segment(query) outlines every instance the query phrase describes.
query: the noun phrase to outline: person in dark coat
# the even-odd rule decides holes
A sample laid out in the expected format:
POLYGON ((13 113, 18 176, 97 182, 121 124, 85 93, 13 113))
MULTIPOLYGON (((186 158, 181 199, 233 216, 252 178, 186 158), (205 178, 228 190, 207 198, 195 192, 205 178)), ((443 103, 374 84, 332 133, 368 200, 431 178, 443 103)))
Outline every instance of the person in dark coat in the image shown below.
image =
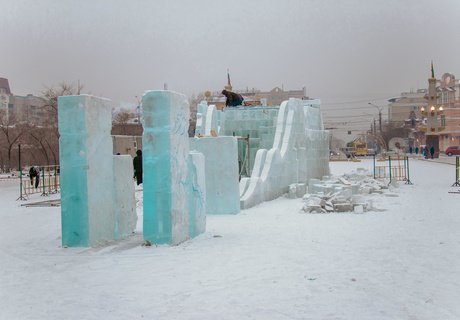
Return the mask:
POLYGON ((133 160, 134 174, 134 178, 136 178, 137 184, 138 185, 139 185, 143 182, 142 177, 143 179, 143 173, 142 156, 142 152, 140 149, 136 151, 136 158, 135 156, 133 160))
POLYGON ((431 146, 430 149, 430 154, 432 160, 434 157, 435 150, 434 146, 431 146))
POLYGON ((234 107, 235 106, 239 106, 243 104, 244 99, 240 94, 232 92, 225 90, 224 89, 221 93, 226 97, 226 106, 234 107))
POLYGON ((31 183, 31 185, 34 185, 34 178, 35 180, 35 188, 38 188, 40 179, 40 175, 39 168, 32 166, 29 170, 29 175, 31 183))

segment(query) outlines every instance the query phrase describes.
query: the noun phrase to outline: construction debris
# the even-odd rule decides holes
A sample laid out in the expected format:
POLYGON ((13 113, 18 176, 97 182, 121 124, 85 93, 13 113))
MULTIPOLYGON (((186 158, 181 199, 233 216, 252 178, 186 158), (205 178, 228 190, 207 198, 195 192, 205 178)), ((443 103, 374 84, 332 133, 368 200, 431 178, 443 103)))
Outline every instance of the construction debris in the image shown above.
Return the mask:
MULTIPOLYGON (((384 182, 373 179, 368 171, 362 168, 358 168, 357 172, 350 174, 346 174, 340 177, 326 176, 321 179, 310 179, 308 186, 308 191, 303 197, 304 205, 302 210, 307 213, 353 212, 358 214, 370 211, 382 211, 373 205, 376 196, 388 196, 390 197, 399 196, 395 193, 389 191, 398 187, 397 182, 392 182, 389 186, 384 182)), ((296 186, 290 186, 288 197, 293 197, 297 193, 296 186)))

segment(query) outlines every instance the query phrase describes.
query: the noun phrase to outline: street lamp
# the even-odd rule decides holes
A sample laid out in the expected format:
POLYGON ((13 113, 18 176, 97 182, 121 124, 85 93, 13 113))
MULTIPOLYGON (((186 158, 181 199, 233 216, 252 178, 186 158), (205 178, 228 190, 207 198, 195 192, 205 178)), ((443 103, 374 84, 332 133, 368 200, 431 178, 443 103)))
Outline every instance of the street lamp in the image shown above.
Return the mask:
POLYGON ((435 132, 439 127, 443 127, 443 114, 444 109, 442 105, 438 108, 434 105, 433 105, 426 108, 422 106, 420 109, 422 116, 426 116, 426 120, 427 132, 435 132), (438 115, 441 116, 441 126, 439 126, 438 121, 438 115))
POLYGON ((368 104, 377 108, 379 112, 379 130, 381 134, 382 131, 382 115, 381 110, 382 112, 383 107, 381 107, 369 102, 368 104))

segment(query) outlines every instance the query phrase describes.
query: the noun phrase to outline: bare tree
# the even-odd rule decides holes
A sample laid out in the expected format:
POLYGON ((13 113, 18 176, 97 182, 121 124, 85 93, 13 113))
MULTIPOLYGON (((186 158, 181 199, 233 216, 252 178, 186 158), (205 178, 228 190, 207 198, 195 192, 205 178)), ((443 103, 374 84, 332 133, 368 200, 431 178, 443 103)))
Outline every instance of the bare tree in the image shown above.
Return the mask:
POLYGON ((132 117, 130 113, 126 111, 122 111, 117 113, 114 119, 115 124, 118 124, 121 128, 122 134, 126 134, 126 127, 128 123, 128 122, 132 117))
POLYGON ((13 146, 18 143, 19 139, 27 133, 29 126, 26 124, 16 123, 14 118, 14 114, 7 115, 6 110, 0 110, 0 133, 2 136, 1 143, 0 147, 7 152, 7 166, 5 171, 9 172, 12 169, 11 162, 13 146))
POLYGON ((58 97, 60 96, 75 95, 79 95, 84 86, 82 84, 78 84, 76 87, 74 85, 64 82, 63 82, 57 87, 49 87, 45 89, 42 93, 42 97, 47 101, 44 107, 49 109, 53 111, 57 116, 58 104, 58 97))
POLYGON ((49 144, 48 139, 49 139, 48 134, 49 129, 45 128, 36 127, 31 130, 29 134, 37 148, 44 157, 46 161, 46 165, 50 165, 50 161, 47 148, 49 144))
POLYGON ((40 146, 40 150, 45 157, 48 165, 50 161, 50 155, 53 159, 55 164, 58 164, 59 144, 58 117, 58 97, 70 95, 79 95, 81 92, 84 86, 79 83, 75 86, 66 82, 62 82, 59 86, 46 88, 42 93, 42 97, 46 102, 44 106, 43 106, 49 115, 44 123, 45 127, 48 128, 48 132, 43 132, 35 130, 31 136, 40 146))

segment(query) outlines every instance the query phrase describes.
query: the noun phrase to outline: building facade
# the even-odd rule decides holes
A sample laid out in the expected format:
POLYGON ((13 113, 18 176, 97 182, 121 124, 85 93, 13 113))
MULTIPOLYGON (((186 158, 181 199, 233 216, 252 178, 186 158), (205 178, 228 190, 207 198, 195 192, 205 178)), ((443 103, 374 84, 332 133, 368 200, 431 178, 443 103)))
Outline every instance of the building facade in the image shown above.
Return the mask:
POLYGON ((448 146, 455 145, 460 145, 460 87, 459 80, 455 79, 454 75, 450 73, 445 73, 437 83, 436 92, 437 90, 437 101, 438 111, 442 106, 442 112, 437 119, 439 128, 438 132, 440 148, 443 152, 448 146))
POLYGON ((417 89, 419 90, 408 92, 403 92, 400 97, 396 99, 388 105, 388 118, 394 126, 403 126, 407 124, 415 128, 417 123, 419 123, 422 119, 420 108, 425 107, 426 109, 427 103, 425 96, 427 93, 427 89, 417 89))
POLYGON ((12 94, 10 88, 8 79, 4 78, 0 78, 0 110, 4 110, 6 117, 5 121, 11 124, 18 122, 26 122, 31 124, 40 125, 45 123, 49 118, 44 107, 46 103, 45 99, 29 94, 25 96, 21 96, 12 94))
POLYGON ((434 70, 432 67, 432 73, 430 78, 428 78, 428 88, 404 93, 399 97, 391 101, 388 106, 388 110, 389 120, 393 127, 403 127, 411 129, 408 137, 410 146, 417 147, 430 144, 434 144, 437 151, 444 152, 447 147, 453 145, 460 145, 460 86, 459 82, 452 73, 444 73, 440 79, 436 79, 434 75, 434 70))
POLYGON ((8 112, 9 100, 11 93, 9 85, 8 79, 4 78, 0 78, 0 110, 4 110, 2 111, 6 113, 6 117, 8 120, 8 112))
POLYGON ((9 114, 14 116, 14 120, 17 122, 26 122, 31 124, 40 125, 44 124, 49 117, 44 107, 46 103, 45 99, 29 94, 25 96, 11 95, 9 102, 9 114))

